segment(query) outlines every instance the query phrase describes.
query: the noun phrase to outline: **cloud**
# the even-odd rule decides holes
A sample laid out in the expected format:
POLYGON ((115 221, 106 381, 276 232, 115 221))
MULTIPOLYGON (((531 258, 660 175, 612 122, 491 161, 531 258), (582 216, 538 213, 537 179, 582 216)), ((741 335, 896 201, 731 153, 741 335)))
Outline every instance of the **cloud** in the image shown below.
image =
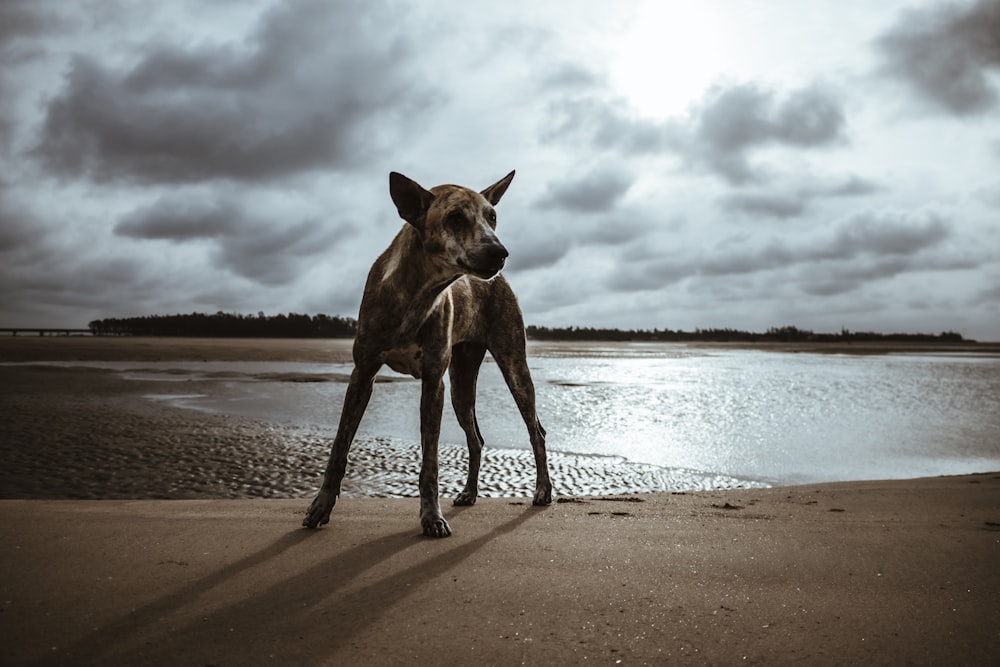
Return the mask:
POLYGON ((798 217, 804 214, 807 209, 807 200, 799 193, 787 195, 777 194, 745 193, 737 193, 724 196, 718 201, 724 209, 745 213, 754 216, 759 216, 782 219, 798 217))
POLYGON ((601 150, 614 150, 629 155, 640 155, 661 152, 666 148, 671 129, 665 124, 636 117, 628 106, 621 100, 606 101, 593 97, 561 99, 550 104, 542 132, 543 141, 566 141, 575 143, 578 138, 582 138, 594 148, 601 150))
POLYGON ((975 195, 979 200, 992 207, 1000 208, 1000 182, 977 189, 975 195))
POLYGON ((852 174, 846 180, 839 184, 828 186, 824 189, 820 189, 816 194, 829 197, 846 197, 863 196, 880 192, 884 190, 884 187, 878 183, 852 174))
POLYGON ((786 191, 766 192, 738 192, 720 196, 717 201, 723 209, 746 214, 752 217, 763 217, 783 220, 805 216, 814 200, 830 198, 859 197, 880 192, 884 188, 873 181, 852 174, 841 182, 837 183, 803 185, 786 191))
POLYGON ((913 255, 922 250, 934 246, 950 236, 952 229, 939 215, 931 211, 915 212, 864 212, 849 217, 837 228, 831 241, 822 243, 806 251, 805 256, 811 259, 851 258, 861 254, 884 255, 913 255))
POLYGON ((539 86, 541 90, 550 92, 554 89, 561 91, 572 90, 585 90, 593 88, 604 82, 601 77, 591 70, 573 63, 561 63, 551 68, 548 72, 540 77, 539 86))
POLYGON ((194 201, 188 196, 161 197, 151 206, 138 209, 124 217, 114 228, 115 234, 138 239, 155 239, 179 242, 192 239, 214 238, 238 233, 241 219, 246 214, 232 202, 227 200, 205 201, 194 201))
POLYGON ((4 257, 4 265, 9 264, 13 259, 15 255, 23 256, 28 253, 30 248, 38 244, 40 236, 37 221, 33 219, 23 210, 5 197, 4 186, 0 183, 0 257, 4 257))
POLYGON ((1000 5, 994 0, 980 0, 966 5, 946 4, 929 8, 911 9, 903 12, 895 25, 876 40, 875 45, 883 59, 882 72, 905 83, 918 97, 934 107, 959 116, 985 113, 997 108, 999 99, 995 76, 1000 72, 1000 5))
POLYGON ((97 181, 184 183, 220 178, 251 181, 274 179, 318 169, 346 169, 369 162, 396 132, 404 132, 408 117, 426 107, 432 98, 430 85, 415 70, 416 47, 409 33, 392 27, 406 24, 393 10, 363 2, 312 2, 280 3, 263 15, 255 30, 244 39, 209 44, 178 42, 153 45, 129 68, 82 54, 74 56, 63 90, 48 102, 40 140, 34 152, 52 172, 66 176, 86 176, 97 181))
POLYGON ((754 149, 770 145, 809 148, 833 144, 844 139, 845 118, 839 103, 830 92, 815 86, 792 91, 783 100, 777 101, 773 92, 752 83, 725 87, 718 86, 709 91, 699 107, 693 110, 689 127, 676 135, 683 139, 678 149, 691 164, 703 166, 729 183, 736 185, 763 181, 767 178, 761 167, 749 163, 749 153, 754 149))
POLYGON ((312 262, 302 262, 304 258, 330 251, 340 241, 355 235, 356 229, 348 223, 333 228, 311 217, 291 223, 283 221, 275 222, 264 219, 260 213, 252 214, 234 200, 224 196, 213 199, 188 195, 163 196, 151 205, 139 208, 124 216, 114 229, 116 235, 141 240, 164 240, 179 244, 209 241, 215 263, 222 269, 265 285, 286 285, 294 281, 312 268, 312 262))
POLYGON ((635 180, 630 173, 622 169, 602 164, 577 178, 550 183, 547 192, 538 202, 540 208, 557 208, 576 213, 596 213, 607 212, 616 206, 627 193, 635 180))
POLYGON ((614 291, 654 290, 690 278, 729 278, 801 268, 801 274, 796 277, 807 284, 810 294, 825 290, 832 293, 855 288, 863 282, 893 276, 901 272, 938 271, 976 266, 976 259, 964 256, 951 256, 944 252, 927 254, 952 237, 953 227, 934 211, 901 212, 887 211, 865 211, 838 221, 831 232, 823 235, 796 239, 772 238, 757 246, 744 236, 727 239, 709 250, 694 252, 678 250, 671 254, 652 258, 641 252, 608 279, 607 286, 614 291), (841 288, 833 289, 832 284, 840 284, 841 288))
POLYGON ((977 268, 980 264, 975 258, 956 256, 926 257, 895 255, 870 257, 854 263, 835 264, 822 271, 813 271, 806 267, 802 267, 797 276, 797 283, 805 293, 818 296, 829 296, 852 292, 872 282, 887 280, 906 273, 935 272, 945 272, 977 268))
POLYGON ((767 179, 766 169, 751 162, 751 153, 757 149, 773 146, 807 149, 832 145, 845 141, 846 121, 840 102, 831 90, 815 84, 795 90, 780 98, 774 91, 753 83, 714 86, 689 111, 687 117, 659 122, 636 117, 622 101, 606 102, 590 98, 564 100, 553 104, 543 137, 547 139, 577 139, 581 136, 597 149, 618 151, 631 156, 669 152, 678 155, 692 168, 709 172, 734 185, 763 182, 767 179))
POLYGON ((0 105, 0 153, 9 151, 14 142, 14 137, 18 124, 15 105, 10 102, 16 100, 20 91, 20 82, 17 76, 19 66, 32 59, 36 54, 37 49, 25 43, 25 39, 44 33, 48 27, 48 22, 36 3, 8 1, 0 3, 0 100, 4 100, 0 105))

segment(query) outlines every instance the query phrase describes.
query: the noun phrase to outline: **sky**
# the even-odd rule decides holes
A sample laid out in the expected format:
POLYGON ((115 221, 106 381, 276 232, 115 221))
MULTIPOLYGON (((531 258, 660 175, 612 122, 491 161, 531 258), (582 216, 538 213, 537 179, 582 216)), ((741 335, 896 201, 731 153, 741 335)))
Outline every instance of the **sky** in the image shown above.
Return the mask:
POLYGON ((1000 339, 1000 0, 925 3, 859 0, 674 2, 512 0, 504 3, 227 0, 204 2, 1 0, 0 5, 0 327, 84 327, 94 318, 173 313, 299 313, 356 316, 368 268, 402 226, 388 193, 388 172, 399 171, 427 187, 451 182, 481 190, 515 168, 518 174, 498 207, 498 234, 511 253, 505 272, 531 325, 661 329, 732 328, 757 331, 788 325, 816 331, 958 332, 970 339, 1000 339))

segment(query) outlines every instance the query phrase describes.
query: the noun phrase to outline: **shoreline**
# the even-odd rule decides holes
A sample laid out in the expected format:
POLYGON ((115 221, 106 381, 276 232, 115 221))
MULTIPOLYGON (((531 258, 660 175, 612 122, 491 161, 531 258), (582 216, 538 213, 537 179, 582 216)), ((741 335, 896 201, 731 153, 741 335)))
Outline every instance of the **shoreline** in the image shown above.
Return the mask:
MULTIPOLYGON (((353 339, 211 338, 77 336, 0 336, 0 363, 95 361, 295 361, 319 363, 352 363, 353 339)), ((687 342, 674 343, 581 341, 575 342, 528 340, 528 354, 553 354, 571 356, 597 348, 625 348, 654 350, 658 347, 697 350, 754 350, 770 352, 861 355, 904 354, 948 354, 1000 357, 1000 342, 930 344, 926 343, 882 342, 861 343, 687 342)))
POLYGON ((291 664, 313 666, 340 664, 660 664, 684 661, 694 664, 988 664, 1000 650, 1000 473, 900 481, 843 483, 734 491, 577 498, 539 509, 511 499, 484 499, 472 508, 445 508, 455 534, 440 541, 419 536, 415 500, 342 499, 325 528, 310 531, 297 527, 302 503, 292 500, 130 501, 0 501, 0 565, 8 575, 0 584, 4 621, 0 626, 0 651, 6 664, 57 665, 291 664))
MULTIPOLYGON (((220 379, 167 378, 160 380, 132 380, 112 370, 67 364, 0 365, 0 419, 5 425, 0 447, 0 499, 203 499, 300 498, 304 504, 319 488, 337 424, 315 427, 203 411, 175 405, 178 396, 218 393, 220 379)), ((549 451, 550 470, 559 481, 556 492, 560 495, 697 490, 767 486, 756 481, 685 469, 663 468, 610 457, 549 451)), ((368 436, 355 439, 342 493, 346 497, 415 497, 420 463, 420 442, 368 436)), ((534 493, 534 462, 530 450, 489 447, 484 451, 480 487, 481 497, 525 497, 534 493)), ((441 497, 455 496, 465 483, 467 447, 443 442, 439 450, 441 497)))
MULTIPOLYGON (((199 373, 195 367, 207 362, 341 364, 350 357, 351 340, 281 339, 23 338, 0 340, 0 419, 6 424, 0 452, 7 464, 0 471, 0 498, 130 499, 309 498, 319 485, 337 423, 267 421, 256 413, 239 415, 201 410, 185 405, 183 398, 218 395, 224 383, 258 377, 225 371, 199 373), (99 367, 103 364, 165 364, 164 368, 145 372, 140 382, 121 372, 99 367)), ((720 475, 708 470, 663 467, 593 454, 577 454, 550 450, 553 473, 558 476, 557 495, 630 492, 687 491, 797 484, 813 480, 720 475)), ((355 441, 344 489, 345 496, 410 497, 415 496, 420 444, 413 440, 368 435, 355 441)), ((486 448, 481 489, 484 497, 525 496, 533 492, 533 461, 528 449, 486 448)), ((454 496, 463 486, 467 450, 457 442, 441 445, 441 496, 454 496)), ((639 344, 583 347, 583 353, 640 357, 666 349, 672 355, 678 346, 639 344)), ((580 345, 532 345, 534 355, 580 355, 580 345)), ((263 372, 260 378, 342 382, 341 372, 316 377, 263 372)), ((927 474, 977 472, 973 469, 920 472, 895 478, 927 474)), ((682 345, 683 354, 700 355, 699 349, 682 345)))

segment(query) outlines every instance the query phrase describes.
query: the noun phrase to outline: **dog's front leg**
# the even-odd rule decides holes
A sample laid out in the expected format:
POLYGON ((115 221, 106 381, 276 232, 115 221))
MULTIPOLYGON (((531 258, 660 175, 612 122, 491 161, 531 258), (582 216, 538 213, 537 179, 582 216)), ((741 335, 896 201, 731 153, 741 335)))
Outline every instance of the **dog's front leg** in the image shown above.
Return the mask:
POLYGON ((421 527, 424 535, 434 537, 446 537, 451 535, 451 530, 442 513, 439 502, 438 474, 439 470, 438 449, 444 397, 443 368, 441 372, 423 377, 420 412, 421 429, 422 462, 419 480, 419 486, 421 501, 421 527))
POLYGON ((356 365, 346 392, 340 421, 326 470, 322 487, 310 506, 302 523, 303 527, 312 528, 327 524, 332 510, 340 494, 342 480, 345 474, 349 450, 372 393, 374 379, 378 369, 377 365, 371 367, 356 365))

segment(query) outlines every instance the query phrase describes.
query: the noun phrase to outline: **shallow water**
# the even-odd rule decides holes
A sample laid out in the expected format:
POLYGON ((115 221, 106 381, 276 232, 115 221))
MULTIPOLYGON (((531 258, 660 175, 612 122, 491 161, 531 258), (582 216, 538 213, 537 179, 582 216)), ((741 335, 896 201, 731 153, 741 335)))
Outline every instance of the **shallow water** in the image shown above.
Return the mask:
MULTIPOLYGON (((536 385, 539 416, 547 430, 549 451, 620 458, 655 468, 719 477, 718 486, 732 485, 734 479, 780 484, 926 476, 1000 470, 1000 358, 951 355, 908 355, 854 356, 742 350, 700 350, 680 345, 638 344, 535 350, 529 361, 536 385)), ((114 368, 135 379, 214 379, 219 391, 190 395, 179 383, 177 393, 155 396, 186 407, 301 426, 333 436, 351 366, 296 363, 196 363, 94 363, 114 368)), ((383 377, 399 381, 377 383, 373 399, 359 430, 359 438, 409 446, 419 440, 419 383, 387 372, 383 377)), ((479 380, 478 417, 488 448, 523 450, 529 447, 525 428, 495 364, 487 360, 479 380)), ((448 406, 443 420, 441 443, 464 446, 465 438, 448 406)))

